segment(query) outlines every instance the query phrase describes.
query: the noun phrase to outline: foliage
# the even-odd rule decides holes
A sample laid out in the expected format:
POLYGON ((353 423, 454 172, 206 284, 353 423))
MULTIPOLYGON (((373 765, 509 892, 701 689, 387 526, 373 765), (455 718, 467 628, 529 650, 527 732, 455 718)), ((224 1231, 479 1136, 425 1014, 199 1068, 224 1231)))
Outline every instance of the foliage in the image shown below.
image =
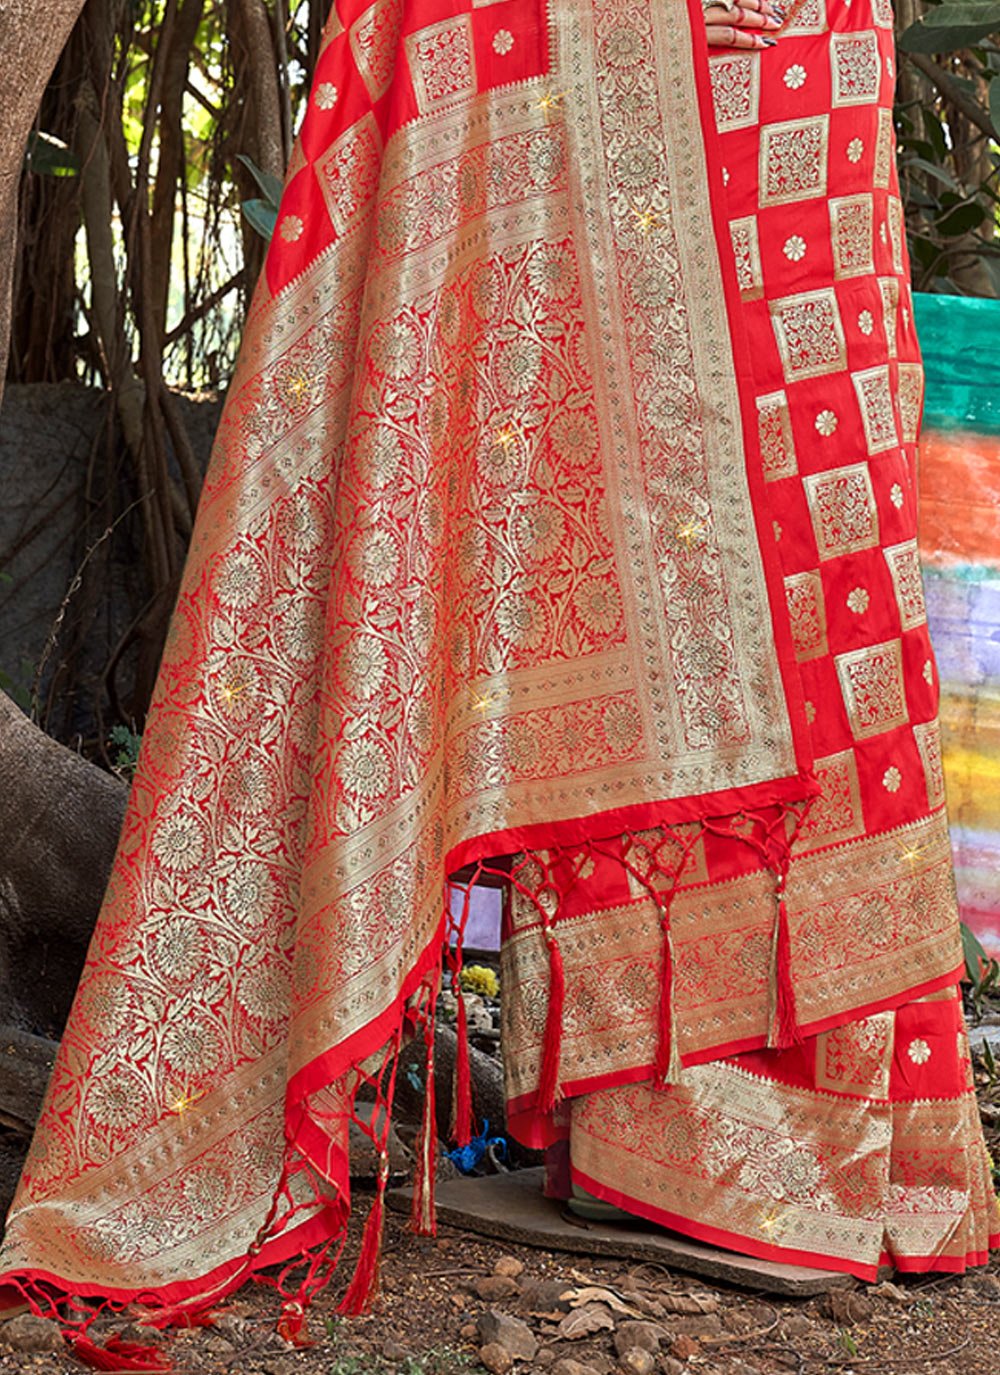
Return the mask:
POLYGON ((982 1016, 985 1000, 1000 996, 1000 962, 989 956, 973 931, 966 924, 961 923, 961 933, 966 976, 974 1015, 978 1018, 982 1016))
POLYGON ((120 778, 130 783, 137 767, 142 737, 133 729, 124 725, 114 725, 109 733, 109 744, 115 747, 115 753, 112 759, 112 769, 120 778))
POLYGON ((914 22, 906 24, 898 40, 901 63, 896 112, 901 187, 906 208, 914 283, 918 289, 978 295, 1000 296, 1000 246, 996 238, 1000 159, 996 145, 1000 107, 1000 0, 906 0, 898 6, 899 14, 920 14, 914 22))

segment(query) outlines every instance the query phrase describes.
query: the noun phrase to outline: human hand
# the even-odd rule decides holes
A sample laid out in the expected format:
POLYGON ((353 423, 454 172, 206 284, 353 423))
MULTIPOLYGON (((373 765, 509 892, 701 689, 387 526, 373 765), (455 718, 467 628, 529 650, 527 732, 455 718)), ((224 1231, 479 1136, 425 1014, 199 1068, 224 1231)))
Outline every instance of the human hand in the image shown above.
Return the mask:
POLYGON ((775 45, 776 39, 770 33, 779 28, 786 17, 784 11, 770 0, 713 0, 703 6, 709 46, 748 49, 758 49, 775 45))

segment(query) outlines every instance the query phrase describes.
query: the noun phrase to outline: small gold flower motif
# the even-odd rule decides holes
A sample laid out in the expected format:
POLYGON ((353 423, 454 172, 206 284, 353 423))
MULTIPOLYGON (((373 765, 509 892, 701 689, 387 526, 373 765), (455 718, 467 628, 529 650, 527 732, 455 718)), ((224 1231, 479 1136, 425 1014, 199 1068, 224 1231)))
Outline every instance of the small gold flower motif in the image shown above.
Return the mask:
POLYGON ((933 685, 934 673, 932 660, 928 658, 923 665, 922 674, 928 685, 933 685))
POLYGON ((807 250, 807 245, 805 239, 800 235, 796 234, 789 237, 785 242, 783 246, 783 253, 790 261, 797 262, 803 258, 807 250))
POLYGON ((895 793, 899 790, 902 780, 902 775, 899 769, 895 766, 890 766, 884 773, 882 782, 884 787, 891 793, 895 793))
POLYGON ((871 311, 864 310, 859 313, 858 320, 858 326, 863 335, 870 336, 874 328, 874 318, 871 311))
POLYGON ((931 1057, 931 1049, 925 1040, 921 1038, 916 1038, 908 1044, 907 1053, 912 1062, 919 1066, 924 1065, 931 1057))
POLYGON ((864 152, 864 143, 859 137, 855 137, 847 144, 847 156, 849 161, 853 163, 859 162, 864 152))
POLYGON ((849 610, 856 615, 864 614, 868 609, 870 602, 870 595, 866 588, 856 587, 847 596, 846 603, 849 610))
POLYGON ((339 92, 337 86, 329 82, 323 82, 317 87, 314 97, 314 102, 319 109, 326 111, 332 109, 337 101, 339 92))
POLYGON ((514 45, 514 38, 508 29, 500 29, 495 34, 492 41, 493 50, 499 55, 503 56, 509 53, 514 45))
POLYGON ((810 700, 805 701, 805 713, 808 723, 812 724, 816 721, 817 712, 815 704, 810 700))
POLYGON ((783 75, 783 81, 787 88, 791 90, 796 90, 801 88, 807 79, 807 73, 805 67, 799 63, 795 63, 786 69, 783 75))
POLYGON ((836 413, 829 409, 824 409, 816 415, 815 426, 821 436, 828 437, 836 431, 839 422, 836 413))
POLYGON ((904 503, 904 494, 901 486, 898 482, 893 484, 890 493, 890 499, 892 503, 897 509, 901 509, 904 503))
POLYGON ((295 242, 301 237, 304 230, 304 224, 301 218, 296 215, 290 214, 283 217, 279 231, 282 238, 285 242, 291 243, 295 242))

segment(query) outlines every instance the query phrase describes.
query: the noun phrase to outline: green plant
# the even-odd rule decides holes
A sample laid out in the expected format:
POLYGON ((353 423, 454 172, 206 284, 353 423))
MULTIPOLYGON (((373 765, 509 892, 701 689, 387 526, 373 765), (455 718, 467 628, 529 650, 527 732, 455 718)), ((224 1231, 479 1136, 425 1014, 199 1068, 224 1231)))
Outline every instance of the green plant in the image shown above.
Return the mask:
POLYGON ((119 724, 112 727, 109 733, 109 743, 116 751, 112 759, 112 768, 115 774, 127 782, 131 782, 137 766, 141 742, 141 737, 133 728, 119 724))
MULTIPOLYGON (((921 18, 907 26, 899 37, 901 69, 895 110, 901 189, 906 208, 909 245, 917 289, 1000 296, 1000 246, 996 238, 1000 166, 996 142, 1000 121, 1000 0, 930 0, 921 18)), ((919 12, 919 6, 908 5, 906 13, 919 12)))
POLYGON ((965 923, 961 923, 961 934, 966 977, 970 986, 969 990, 974 1012, 977 1018, 982 1016, 984 1001, 988 998, 1000 994, 1000 962, 989 956, 975 934, 965 923))

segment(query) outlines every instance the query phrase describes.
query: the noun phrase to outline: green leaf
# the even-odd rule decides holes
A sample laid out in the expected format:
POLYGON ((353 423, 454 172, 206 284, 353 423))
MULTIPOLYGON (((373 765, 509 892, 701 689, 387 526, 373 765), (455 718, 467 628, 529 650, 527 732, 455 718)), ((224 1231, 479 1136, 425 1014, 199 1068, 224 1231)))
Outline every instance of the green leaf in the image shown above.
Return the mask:
POLYGON ((28 169, 35 174, 63 177, 70 177, 79 174, 79 160, 65 142, 43 131, 33 131, 29 136, 26 154, 28 169))
POLYGON ((981 981, 983 969, 987 968, 990 962, 986 952, 981 943, 968 925, 962 921, 960 925, 963 954, 967 976, 975 988, 981 981))
POLYGON ((919 170, 943 183, 953 191, 958 192, 960 188, 959 184, 953 175, 945 168, 937 165, 921 157, 906 158, 901 165, 901 170, 908 172, 915 169, 919 170))
POLYGON ((269 203, 260 199, 252 199, 242 203, 242 212, 253 229, 268 243, 272 239, 277 219, 277 209, 269 203))
POLYGON ((238 158, 250 172, 263 194, 265 203, 276 211, 280 203, 283 187, 281 179, 260 169, 249 156, 239 153, 238 158))
POLYGON ((947 210, 937 222, 937 230, 946 237, 957 237, 979 227, 986 217, 986 212, 978 202, 972 201, 947 210))
POLYGON ((972 46, 1000 30, 1000 5, 991 0, 989 4, 944 4, 923 19, 913 24, 899 36, 898 45, 903 52, 929 54, 945 53, 972 46), (966 13, 974 10, 979 18, 975 21, 959 23, 954 20, 956 12, 966 13))
POLYGON ((929 12, 921 21, 929 28, 978 27, 991 24, 1000 29, 1000 0, 945 0, 945 2, 929 12))

